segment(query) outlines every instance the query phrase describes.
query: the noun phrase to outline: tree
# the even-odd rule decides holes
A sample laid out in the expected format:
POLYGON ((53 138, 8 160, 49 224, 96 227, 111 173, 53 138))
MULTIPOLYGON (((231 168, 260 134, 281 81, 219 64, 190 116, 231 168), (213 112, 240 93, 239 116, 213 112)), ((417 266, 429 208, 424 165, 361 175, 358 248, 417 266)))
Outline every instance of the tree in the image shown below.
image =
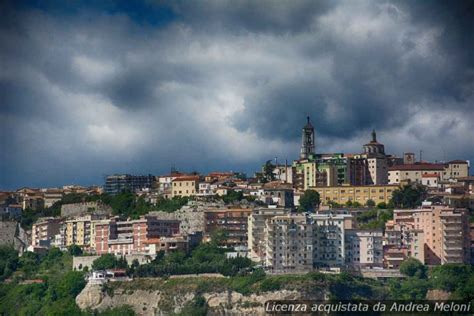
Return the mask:
POLYGON ((69 245, 68 250, 69 254, 71 254, 73 256, 81 256, 83 253, 82 248, 77 245, 74 244, 70 246, 69 245))
POLYGON ((372 199, 370 199, 366 201, 366 206, 370 208, 376 207, 375 206, 376 204, 375 203, 372 199))
POLYGON ((409 258, 400 264, 400 271, 401 273, 410 277, 426 278, 427 274, 427 268, 418 260, 414 258, 409 258))
POLYGON ((18 265, 18 253, 13 247, 9 246, 0 246, 0 281, 5 279, 7 278, 17 269, 18 265))
POLYGON ((313 190, 306 190, 300 198, 299 201, 300 206, 299 207, 299 211, 302 212, 312 212, 319 206, 320 202, 320 196, 318 192, 313 190))
POLYGON ((421 205, 422 201, 426 198, 426 190, 424 186, 420 185, 407 185, 393 191, 391 201, 394 206, 398 208, 415 208, 421 205))
POLYGON ((93 261, 92 268, 94 270, 101 270, 117 268, 127 268, 127 264, 124 258, 117 259, 115 255, 111 254, 105 254, 93 261))
POLYGON ((385 202, 381 202, 377 204, 377 208, 380 209, 387 209, 387 204, 385 202))
POLYGON ((228 233, 226 230, 222 229, 215 229, 210 233, 211 244, 218 246, 220 246, 224 245, 228 237, 228 233))
POLYGON ((271 181, 275 180, 275 176, 273 172, 276 167, 271 163, 271 160, 268 160, 263 167, 263 174, 265 178, 267 181, 271 181))

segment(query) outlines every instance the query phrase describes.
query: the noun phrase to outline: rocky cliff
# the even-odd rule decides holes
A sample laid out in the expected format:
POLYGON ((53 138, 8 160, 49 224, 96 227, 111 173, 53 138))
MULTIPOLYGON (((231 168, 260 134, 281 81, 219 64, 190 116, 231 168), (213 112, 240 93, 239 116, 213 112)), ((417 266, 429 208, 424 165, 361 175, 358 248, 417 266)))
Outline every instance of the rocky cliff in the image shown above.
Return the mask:
POLYGON ((328 294, 323 291, 314 291, 310 294, 304 291, 282 289, 277 291, 242 294, 234 290, 222 288, 218 285, 195 286, 196 280, 187 279, 173 280, 151 279, 142 279, 129 282, 110 282, 104 285, 96 284, 88 284, 76 298, 77 305, 82 309, 89 309, 101 311, 111 308, 127 305, 131 306, 138 315, 168 315, 181 312, 197 295, 205 299, 208 307, 208 315, 264 315, 264 303, 269 300, 322 299, 328 294))

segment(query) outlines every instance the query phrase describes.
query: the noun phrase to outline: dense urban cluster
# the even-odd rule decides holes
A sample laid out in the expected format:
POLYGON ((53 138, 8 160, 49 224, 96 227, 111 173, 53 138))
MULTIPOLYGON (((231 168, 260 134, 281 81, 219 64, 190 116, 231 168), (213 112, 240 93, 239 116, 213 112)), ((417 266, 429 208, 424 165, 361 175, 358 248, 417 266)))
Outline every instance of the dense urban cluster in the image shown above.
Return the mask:
POLYGON ((212 234, 223 232, 221 245, 228 258, 241 257, 251 259, 256 265, 272 273, 319 270, 358 271, 368 275, 394 276, 404 260, 412 256, 424 264, 471 263, 473 244, 470 220, 474 202, 474 177, 469 176, 469 161, 459 160, 432 163, 415 159, 414 153, 406 153, 401 157, 386 154, 384 145, 378 142, 374 130, 370 140, 359 154, 315 154, 315 130, 309 119, 303 128, 300 158, 290 163, 279 164, 277 159, 267 161, 253 178, 237 172, 186 173, 173 170, 167 175, 108 175, 103 186, 85 187, 71 185, 60 188, 22 188, 16 191, 0 193, 2 216, 2 243, 11 245, 20 252, 46 253, 52 246, 64 251, 76 246, 84 256, 75 256, 73 265, 75 269, 89 268, 99 256, 109 254, 125 258, 129 262, 148 263, 159 255, 177 252, 188 253, 199 245, 212 241, 212 234))

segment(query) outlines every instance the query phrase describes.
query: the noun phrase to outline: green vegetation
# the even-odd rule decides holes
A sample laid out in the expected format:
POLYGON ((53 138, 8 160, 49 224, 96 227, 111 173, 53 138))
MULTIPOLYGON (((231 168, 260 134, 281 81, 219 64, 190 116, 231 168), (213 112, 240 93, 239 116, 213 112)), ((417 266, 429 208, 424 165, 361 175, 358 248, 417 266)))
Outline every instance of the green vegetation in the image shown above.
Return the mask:
POLYGON ((406 185, 401 188, 394 190, 392 194, 391 205, 392 203, 393 207, 406 209, 415 208, 421 205, 422 201, 426 198, 426 188, 421 185, 406 185))
POLYGON ((225 236, 216 231, 214 232, 210 243, 202 243, 188 255, 182 252, 174 252, 166 256, 162 255, 157 256, 151 263, 139 266, 133 269, 133 276, 148 277, 166 276, 176 274, 220 273, 230 276, 235 276, 241 272, 252 268, 253 264, 250 259, 241 257, 227 259, 226 256, 227 249, 220 246, 225 236))
MULTIPOLYGON (((200 245, 189 255, 178 252, 165 256, 161 254, 149 265, 136 266, 130 270, 132 274, 148 276, 161 275, 165 278, 139 278, 131 282, 109 282, 103 290, 111 295, 116 291, 123 293, 132 292, 138 289, 148 291, 158 290, 163 293, 160 305, 164 312, 172 315, 172 308, 175 296, 190 293, 197 295, 186 304, 180 315, 205 315, 209 309, 202 295, 207 292, 225 292, 231 290, 246 295, 257 293, 281 290, 295 290, 314 297, 323 297, 328 294, 331 300, 356 299, 368 299, 372 300, 385 299, 425 299, 428 291, 434 289, 447 291, 451 299, 474 300, 474 267, 467 265, 458 265, 450 264, 428 268, 415 259, 408 259, 401 266, 400 270, 407 277, 403 279, 392 279, 386 283, 381 281, 359 277, 346 273, 334 275, 315 272, 299 275, 266 275, 263 270, 253 268, 251 262, 245 258, 225 259, 225 250, 218 245, 222 243, 218 233, 213 242, 200 245), (167 278, 168 274, 193 273, 200 272, 220 272, 230 277, 195 277, 167 278)), ((69 252, 62 252, 55 248, 42 255, 26 252, 20 259, 14 250, 8 247, 0 247, 0 266, 3 270, 3 277, 8 276, 10 283, 0 282, 0 315, 99 315, 95 312, 79 310, 75 302, 75 298, 85 285, 83 272, 71 271, 72 257, 69 252), (40 280, 33 282, 25 282, 25 280, 40 280)), ((94 265, 103 268, 125 266, 121 259, 111 259, 109 255, 95 261, 94 265)), ((130 306, 123 306, 106 310, 100 315, 135 315, 130 306)))
POLYGON ((255 202, 256 198, 252 196, 244 196, 242 191, 228 190, 226 195, 224 195, 220 197, 224 202, 224 203, 229 204, 234 202, 238 202, 244 200, 244 199, 250 202, 255 202))
POLYGON ((376 206, 375 201, 371 200, 373 199, 368 199, 366 202, 366 206, 370 208, 372 208, 376 206))
POLYGON ((400 269, 403 274, 407 275, 406 279, 400 281, 392 280, 389 284, 390 291, 393 298, 408 299, 424 299, 428 290, 434 290, 432 289, 447 291, 450 295, 449 299, 470 301, 474 300, 474 270, 473 266, 468 265, 450 264, 435 266, 428 271, 427 267, 423 265, 415 259, 408 259, 401 265, 400 269))
POLYGON ((357 215, 356 219, 359 224, 359 227, 363 229, 384 229, 385 223, 389 220, 393 219, 393 210, 372 209, 363 212, 357 215))
POLYGON ((96 259, 92 264, 92 269, 95 270, 102 270, 118 268, 126 269, 128 267, 127 262, 124 257, 122 257, 118 259, 115 255, 111 254, 105 254, 96 259))
POLYGON ((313 190, 306 190, 301 197, 300 196, 299 203, 300 205, 298 210, 301 212, 312 212, 319 206, 320 202, 320 196, 318 192, 313 190))

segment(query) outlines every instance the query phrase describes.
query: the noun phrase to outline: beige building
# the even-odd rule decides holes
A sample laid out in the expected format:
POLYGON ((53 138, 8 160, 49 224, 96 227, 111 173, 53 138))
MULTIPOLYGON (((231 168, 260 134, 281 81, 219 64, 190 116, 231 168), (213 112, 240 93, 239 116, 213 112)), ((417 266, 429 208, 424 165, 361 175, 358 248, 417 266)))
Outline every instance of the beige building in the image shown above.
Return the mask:
POLYGON ((320 194, 321 204, 326 205, 332 201, 343 205, 349 201, 354 202, 358 202, 363 205, 369 200, 373 200, 377 204, 383 202, 388 203, 392 196, 393 191, 398 188, 398 185, 372 185, 368 186, 345 186, 323 187, 312 187, 311 189, 316 191, 320 194))
POLYGON ((64 239, 66 248, 67 247, 74 244, 86 249, 95 247, 95 228, 96 220, 98 220, 100 216, 90 215, 85 215, 66 220, 65 225, 65 237, 64 239))
POLYGON ((266 254, 265 249, 265 230, 266 220, 276 216, 282 216, 288 213, 288 210, 281 208, 258 208, 253 210, 251 214, 248 217, 248 242, 249 256, 252 261, 260 262, 264 260, 266 254))
POLYGON ((428 175, 432 178, 442 181, 461 178, 469 176, 469 161, 455 160, 447 163, 414 163, 391 166, 388 171, 389 184, 399 184, 404 182, 423 183, 423 177, 428 175))
POLYGON ((345 256, 346 264, 353 266, 364 268, 371 267, 383 267, 383 234, 382 230, 358 230, 352 229, 345 231, 345 256))
POLYGON ((422 231, 424 233, 425 253, 425 263, 433 265, 437 264, 456 263, 470 263, 470 232, 468 214, 467 209, 455 209, 440 205, 425 206, 414 213, 414 223, 415 229, 422 231))
POLYGON ((193 196, 197 194, 199 189, 199 176, 180 176, 182 177, 177 177, 172 180, 172 184, 171 188, 172 192, 171 196, 173 197, 177 196, 186 197, 193 196))
POLYGON ((61 225, 61 220, 57 218, 49 217, 41 218, 36 222, 32 225, 31 244, 34 247, 49 247, 51 243, 55 239, 55 235, 59 234, 61 225))

